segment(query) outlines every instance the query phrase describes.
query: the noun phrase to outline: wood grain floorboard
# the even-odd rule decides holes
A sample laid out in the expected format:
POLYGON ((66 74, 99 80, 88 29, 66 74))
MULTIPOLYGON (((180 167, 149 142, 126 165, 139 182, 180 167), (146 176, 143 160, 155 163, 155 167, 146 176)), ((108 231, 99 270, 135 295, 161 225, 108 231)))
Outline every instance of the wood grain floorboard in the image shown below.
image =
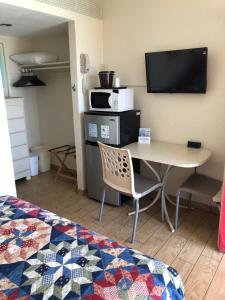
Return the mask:
POLYGON ((175 234, 173 235, 172 235, 156 254, 155 257, 156 258, 165 262, 166 264, 171 265, 181 251, 184 247, 187 241, 186 238, 175 234))
POLYGON ((205 226, 199 226, 196 230, 191 236, 187 243, 178 256, 181 259, 190 263, 195 264, 205 247, 205 246, 212 234, 212 231, 208 228, 203 227, 205 226))
MULTIPOLYGON (((122 207, 113 207, 105 204, 103 220, 99 224, 98 219, 100 203, 90 199, 76 191, 75 186, 71 181, 61 178, 55 183, 54 179, 55 175, 55 171, 51 171, 34 177, 29 181, 17 181, 17 187, 18 197, 28 201, 80 224, 110 238, 115 239, 122 244, 140 251, 147 255, 159 259, 175 268, 179 273, 184 283, 186 294, 186 300, 193 299, 219 300, 225 299, 225 257, 217 249, 217 241, 218 215, 196 209, 192 210, 180 209, 180 225, 176 233, 171 233, 167 224, 160 221, 160 204, 158 203, 149 210, 139 216, 136 243, 131 245, 130 241, 132 229, 133 218, 128 216, 128 212, 132 211, 132 205, 131 201, 125 202, 122 207)), ((168 210, 172 220, 174 220, 175 207, 168 204, 168 210)), ((143 206, 152 200, 146 197, 140 202, 143 206)))
POLYGON ((209 287, 205 297, 205 300, 210 300, 214 299, 219 300, 225 299, 225 283, 224 285, 225 277, 225 257, 224 255, 219 266, 217 270, 216 274, 213 279, 210 286, 209 287))
MULTIPOLYGON (((220 262, 224 254, 218 251, 217 243, 218 231, 219 230, 215 229, 211 237, 207 243, 202 253, 202 255, 203 255, 216 260, 220 262)), ((224 295, 225 297, 225 294, 224 295)))
MULTIPOLYGON (((214 276, 219 263, 219 262, 208 257, 202 255, 197 262, 194 267, 187 279, 185 283, 186 295, 186 299, 191 299, 195 300, 204 299, 204 297, 211 282, 214 276)), ((211 299, 215 299, 217 298, 213 298, 211 299)))
POLYGON ((178 271, 183 281, 184 283, 188 277, 194 266, 193 264, 183 261, 182 259, 176 258, 171 265, 174 268, 178 271))

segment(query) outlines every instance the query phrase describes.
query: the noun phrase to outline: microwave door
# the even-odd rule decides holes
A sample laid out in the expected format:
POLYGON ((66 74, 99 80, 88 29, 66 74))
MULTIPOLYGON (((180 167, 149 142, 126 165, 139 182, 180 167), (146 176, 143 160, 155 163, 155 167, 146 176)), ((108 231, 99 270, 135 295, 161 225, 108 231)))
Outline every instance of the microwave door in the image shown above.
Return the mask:
POLYGON ((111 93, 105 92, 92 92, 91 95, 91 107, 94 109, 110 109, 111 107, 110 103, 110 99, 111 93))

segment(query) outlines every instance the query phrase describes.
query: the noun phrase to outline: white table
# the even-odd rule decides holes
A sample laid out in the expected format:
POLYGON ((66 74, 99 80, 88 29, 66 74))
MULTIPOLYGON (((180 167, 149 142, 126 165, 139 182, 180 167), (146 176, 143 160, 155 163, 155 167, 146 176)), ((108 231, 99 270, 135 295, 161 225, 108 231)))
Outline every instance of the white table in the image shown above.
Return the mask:
MULTIPOLYGON (((173 204, 174 204, 170 198, 165 191, 165 189, 169 172, 173 167, 191 168, 195 168, 200 166, 204 164, 210 157, 211 153, 208 149, 200 148, 201 149, 188 148, 186 145, 171 143, 156 141, 151 141, 151 144, 143 144, 135 143, 127 145, 124 147, 130 151, 132 158, 141 159, 153 173, 159 182, 163 182, 163 187, 162 191, 159 191, 154 200, 146 207, 140 210, 141 213, 146 210, 156 203, 159 198, 161 193, 164 209, 162 219, 164 218, 164 214, 172 232, 174 231, 173 226, 169 217, 166 205, 166 199, 173 204), (155 169, 149 162, 159 163, 161 165, 167 165, 165 172, 160 172, 155 169)), ((130 213, 131 216, 134 212, 130 213)))

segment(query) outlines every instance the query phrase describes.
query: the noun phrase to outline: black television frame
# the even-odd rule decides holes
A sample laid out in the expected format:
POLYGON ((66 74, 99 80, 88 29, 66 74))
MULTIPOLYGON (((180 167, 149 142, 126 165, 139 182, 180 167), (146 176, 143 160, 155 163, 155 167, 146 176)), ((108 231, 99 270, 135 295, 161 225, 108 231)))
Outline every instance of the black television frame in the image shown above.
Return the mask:
POLYGON ((202 47, 200 48, 185 49, 177 50, 163 51, 157 52, 153 52, 145 53, 146 76, 147 86, 147 92, 150 93, 198 93, 202 94, 206 93, 207 89, 207 70, 208 52, 208 48, 206 47, 202 47), (167 53, 170 54, 174 54, 184 52, 190 53, 196 51, 201 51, 205 54, 204 55, 205 58, 203 67, 204 77, 202 81, 203 83, 202 85, 195 89, 192 88, 194 87, 186 88, 169 88, 171 89, 165 88, 152 88, 150 85, 150 74, 149 69, 150 69, 148 56, 153 55, 163 55, 167 53))

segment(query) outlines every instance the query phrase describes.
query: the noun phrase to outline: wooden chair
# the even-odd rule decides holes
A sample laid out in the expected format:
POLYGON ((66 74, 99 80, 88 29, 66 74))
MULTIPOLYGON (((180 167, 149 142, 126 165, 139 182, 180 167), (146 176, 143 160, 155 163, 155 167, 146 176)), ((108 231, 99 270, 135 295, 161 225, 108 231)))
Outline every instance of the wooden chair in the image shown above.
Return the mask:
POLYGON ((179 213, 179 206, 181 194, 185 192, 189 194, 189 208, 191 208, 192 195, 205 198, 206 200, 205 204, 212 206, 216 206, 212 200, 213 197, 217 194, 220 189, 222 185, 222 182, 212 178, 200 174, 194 173, 180 186, 177 192, 176 203, 175 225, 175 229, 176 231, 178 227, 179 213))
POLYGON ((104 205, 106 188, 108 186, 121 193, 132 197, 135 210, 133 227, 132 238, 131 242, 134 243, 135 239, 138 219, 139 209, 139 199, 152 192, 158 189, 163 187, 163 184, 157 181, 143 176, 139 174, 134 173, 132 161, 131 156, 129 150, 107 146, 99 142, 98 143, 100 150, 102 164, 103 176, 103 180, 106 185, 102 193, 101 206, 99 217, 99 221, 101 222, 103 213, 103 209, 104 205))

